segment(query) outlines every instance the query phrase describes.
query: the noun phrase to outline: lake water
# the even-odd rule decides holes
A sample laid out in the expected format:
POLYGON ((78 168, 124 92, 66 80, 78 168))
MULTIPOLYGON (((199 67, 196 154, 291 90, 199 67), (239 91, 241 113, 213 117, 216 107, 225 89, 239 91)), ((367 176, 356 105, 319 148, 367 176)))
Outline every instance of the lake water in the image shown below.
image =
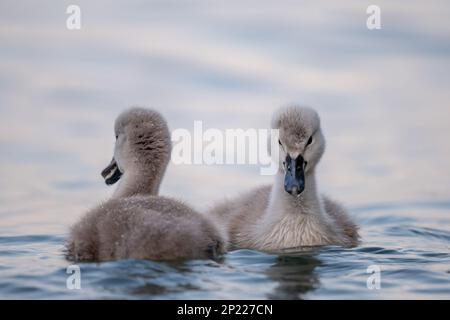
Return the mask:
MULTIPOLYGON (((162 299, 268 298, 307 299, 450 299, 450 61, 450 4, 446 1, 380 1, 382 30, 367 30, 366 25, 368 1, 346 1, 345 5, 329 1, 221 1, 213 4, 206 1, 129 1, 112 4, 107 1, 77 1, 82 13, 81 30, 69 31, 66 27, 66 8, 72 1, 3 1, 0 9, 0 298, 53 299, 141 298, 162 299), (202 120, 204 128, 267 128, 272 113, 279 105, 292 102, 309 105, 319 110, 328 146, 318 170, 320 190, 344 203, 361 228, 362 244, 352 249, 330 247, 272 255, 246 250, 231 251, 219 261, 192 261, 178 264, 158 263, 150 261, 124 261, 81 265, 81 290, 68 290, 66 284, 68 263, 62 254, 68 229, 85 211, 111 195, 112 189, 105 186, 99 173, 111 159, 114 137, 112 129, 115 116, 126 107, 136 104, 155 108, 165 115, 171 128, 193 129, 194 120, 202 120), (367 288, 368 267, 379 266, 382 288, 371 290, 367 288)), ((170 164, 160 194, 179 197, 201 211, 216 202, 272 180, 260 175, 258 166, 178 166, 170 164)))

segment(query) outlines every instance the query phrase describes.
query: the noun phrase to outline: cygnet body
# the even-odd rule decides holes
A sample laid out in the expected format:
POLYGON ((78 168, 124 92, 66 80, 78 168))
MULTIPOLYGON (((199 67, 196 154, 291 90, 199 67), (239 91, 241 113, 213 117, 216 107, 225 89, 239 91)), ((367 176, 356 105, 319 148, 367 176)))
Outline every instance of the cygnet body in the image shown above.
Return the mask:
POLYGON ((115 122, 115 130, 116 140, 113 160, 108 167, 103 170, 102 174, 107 184, 119 183, 111 199, 91 210, 72 227, 67 246, 67 255, 69 259, 79 261, 103 261, 123 259, 173 260, 215 258, 225 252, 225 234, 209 219, 182 202, 170 198, 158 196, 159 187, 170 159, 171 145, 170 134, 166 122, 158 112, 141 108, 131 108, 122 113, 115 122))
POLYGON ((258 188, 247 193, 235 199, 227 200, 213 207, 208 213, 216 218, 228 230, 229 242, 232 249, 243 248, 270 251, 309 246, 332 245, 353 246, 357 244, 359 238, 356 225, 352 221, 343 207, 329 198, 318 193, 316 181, 316 166, 325 150, 325 139, 321 130, 319 117, 316 111, 310 108, 297 106, 282 107, 273 115, 271 127, 279 130, 279 168, 272 185, 258 188))

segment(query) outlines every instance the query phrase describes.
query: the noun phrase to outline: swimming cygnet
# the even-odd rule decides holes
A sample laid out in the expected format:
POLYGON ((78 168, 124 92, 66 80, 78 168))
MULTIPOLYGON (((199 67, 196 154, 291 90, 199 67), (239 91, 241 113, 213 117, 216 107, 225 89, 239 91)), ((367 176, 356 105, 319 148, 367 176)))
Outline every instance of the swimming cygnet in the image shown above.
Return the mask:
POLYGON ((224 253, 225 249, 224 234, 207 218, 186 205, 174 199, 158 196, 159 187, 170 158, 171 146, 170 134, 166 122, 158 112, 141 108, 132 108, 120 114, 115 123, 116 140, 113 160, 102 173, 107 185, 120 181, 111 199, 90 211, 77 223, 72 227, 67 247, 68 258, 77 261, 104 261, 122 259, 176 260, 183 259, 214 258, 224 253))
POLYGON ((261 187, 239 197, 222 203, 213 208, 208 214, 217 218, 227 228, 231 248, 244 248, 268 251, 275 251, 283 249, 307 246, 330 245, 352 246, 357 244, 359 238, 356 225, 352 222, 344 208, 339 204, 325 196, 320 195, 317 190, 315 168, 325 150, 325 140, 321 130, 319 117, 316 111, 308 107, 291 106, 279 109, 274 115, 272 121, 272 129, 279 129, 279 170, 275 177, 273 185, 261 187))

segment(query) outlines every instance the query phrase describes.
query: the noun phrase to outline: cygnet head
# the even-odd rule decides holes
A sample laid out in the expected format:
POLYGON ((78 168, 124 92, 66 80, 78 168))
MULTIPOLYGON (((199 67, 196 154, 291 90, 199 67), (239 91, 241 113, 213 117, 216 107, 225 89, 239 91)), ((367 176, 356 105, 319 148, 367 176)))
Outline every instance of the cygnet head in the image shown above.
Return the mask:
POLYGON ((101 172, 107 185, 113 184, 119 180, 123 174, 137 176, 155 178, 158 189, 160 181, 170 159, 171 143, 169 130, 166 121, 157 111, 137 107, 133 107, 121 113, 115 121, 115 136, 116 140, 115 144, 114 155, 111 163, 101 172))
POLYGON ((279 144, 280 168, 283 168, 285 174, 284 185, 285 191, 292 195, 297 196, 305 190, 305 180, 308 179, 308 174, 312 172, 314 168, 319 161, 325 149, 325 140, 320 127, 320 119, 318 113, 314 110, 308 107, 294 106, 287 106, 279 109, 273 116, 271 125, 273 129, 279 129, 279 144))

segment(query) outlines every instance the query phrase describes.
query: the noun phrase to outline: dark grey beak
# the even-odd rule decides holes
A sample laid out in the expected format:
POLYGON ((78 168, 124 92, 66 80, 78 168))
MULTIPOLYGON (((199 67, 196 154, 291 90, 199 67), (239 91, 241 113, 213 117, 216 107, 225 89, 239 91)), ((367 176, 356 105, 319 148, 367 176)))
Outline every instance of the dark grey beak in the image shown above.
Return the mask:
POLYGON ((122 172, 120 171, 114 158, 113 158, 111 162, 101 173, 101 174, 105 180, 106 185, 111 185, 115 183, 119 180, 122 175, 122 172))
POLYGON ((296 196, 300 194, 304 190, 305 186, 305 181, 304 168, 306 165, 306 163, 300 154, 296 159, 292 159, 288 154, 285 162, 286 167, 286 171, 284 183, 285 191, 292 195, 296 196))

